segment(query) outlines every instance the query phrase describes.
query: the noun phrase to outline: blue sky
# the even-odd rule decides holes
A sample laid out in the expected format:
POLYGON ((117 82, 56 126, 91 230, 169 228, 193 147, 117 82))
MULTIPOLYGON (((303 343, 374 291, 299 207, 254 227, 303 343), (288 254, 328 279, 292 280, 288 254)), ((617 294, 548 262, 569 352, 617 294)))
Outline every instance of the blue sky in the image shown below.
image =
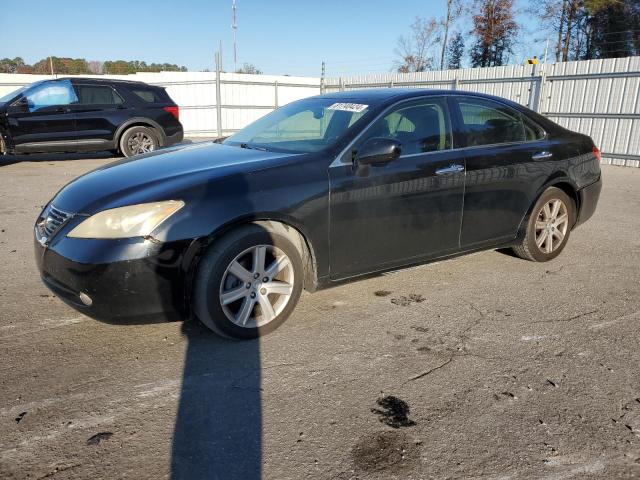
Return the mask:
MULTIPOLYGON (((191 70, 213 69, 214 55, 219 40, 223 41, 223 62, 227 70, 232 69, 231 0, 110 0, 104 1, 82 0, 2 0, 2 13, 0 17, 0 58, 20 56, 30 63, 50 55, 80 57, 89 60, 124 59, 174 63, 187 66, 191 70)), ((238 63, 254 63, 266 73, 319 76, 321 61, 326 60, 329 75, 389 70, 393 65, 395 45, 399 36, 407 33, 415 15, 443 17, 445 9, 445 0, 324 0, 320 1, 286 0, 238 0, 238 63)), ((534 45, 532 53, 540 55, 544 48, 544 41, 524 31, 514 59, 520 61, 528 51, 527 45, 534 45)), ((461 24, 459 28, 467 32, 468 26, 461 24)))

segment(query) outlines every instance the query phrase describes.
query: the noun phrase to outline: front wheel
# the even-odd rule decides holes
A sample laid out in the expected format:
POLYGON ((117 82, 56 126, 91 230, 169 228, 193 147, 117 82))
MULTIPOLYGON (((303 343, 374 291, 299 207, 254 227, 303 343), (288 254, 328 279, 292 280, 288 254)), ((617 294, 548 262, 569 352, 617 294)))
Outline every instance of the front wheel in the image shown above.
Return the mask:
POLYGON ((295 244, 287 236, 268 230, 259 224, 252 224, 231 232, 210 247, 202 259, 197 270, 194 288, 193 303, 194 312, 203 324, 222 336, 239 339, 250 339, 271 332, 285 321, 293 311, 301 294, 303 282, 303 264, 301 254, 295 244))
POLYGON ((549 187, 541 196, 534 206, 528 222, 525 236, 520 244, 512 248, 514 253, 524 259, 540 262, 545 262, 553 259, 558 256, 565 247, 568 241, 572 227, 575 222, 575 206, 573 200, 561 189, 554 187, 549 187))
POLYGON ((120 140, 120 150, 124 156, 129 157, 136 155, 152 152, 158 148, 158 141, 156 136, 152 129, 141 126, 137 126, 128 129, 123 134, 120 140))

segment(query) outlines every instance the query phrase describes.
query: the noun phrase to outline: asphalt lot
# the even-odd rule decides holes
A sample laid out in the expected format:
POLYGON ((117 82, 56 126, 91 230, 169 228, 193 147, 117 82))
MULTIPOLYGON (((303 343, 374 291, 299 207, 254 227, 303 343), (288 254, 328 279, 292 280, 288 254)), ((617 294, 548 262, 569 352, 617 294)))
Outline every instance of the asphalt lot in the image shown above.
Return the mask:
POLYGON ((106 324, 82 316, 57 299, 41 284, 33 261, 32 224, 41 206, 63 185, 84 172, 112 161, 99 155, 88 159, 39 156, 35 160, 0 165, 0 478, 128 478, 297 479, 550 478, 640 478, 640 328, 640 169, 603 166, 604 190, 594 219, 573 232, 566 251, 552 263, 536 264, 491 251, 386 275, 310 295, 304 294, 296 312, 277 332, 258 341, 240 343, 220 339, 193 323, 106 324))

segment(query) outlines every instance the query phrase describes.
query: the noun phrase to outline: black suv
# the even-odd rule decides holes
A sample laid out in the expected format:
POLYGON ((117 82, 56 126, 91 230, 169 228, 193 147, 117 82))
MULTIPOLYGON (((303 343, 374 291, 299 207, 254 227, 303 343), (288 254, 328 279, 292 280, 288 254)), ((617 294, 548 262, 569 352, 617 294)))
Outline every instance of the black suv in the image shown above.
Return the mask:
POLYGON ((179 109, 163 88, 139 82, 109 79, 83 78, 60 78, 33 83, 0 98, 0 153, 73 152, 100 150, 108 150, 130 156, 147 152, 182 141, 184 129, 179 121, 179 109))

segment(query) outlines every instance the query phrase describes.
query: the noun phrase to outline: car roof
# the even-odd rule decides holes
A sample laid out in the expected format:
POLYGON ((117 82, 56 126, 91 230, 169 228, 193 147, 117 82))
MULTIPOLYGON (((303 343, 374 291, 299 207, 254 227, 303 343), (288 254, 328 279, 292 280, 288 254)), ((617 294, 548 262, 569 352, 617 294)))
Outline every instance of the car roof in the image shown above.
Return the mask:
POLYGON ((83 77, 60 77, 55 80, 68 80, 74 83, 80 82, 85 83, 98 83, 102 84, 107 83, 113 83, 134 85, 143 86, 154 86, 140 81, 139 81, 109 78, 83 77))
POLYGON ((481 97, 505 102, 512 104, 513 102, 507 99, 481 93, 458 90, 442 89, 406 88, 370 88, 327 93, 316 97, 334 99, 347 102, 359 102, 375 104, 385 103, 391 100, 396 101, 418 97, 448 95, 481 97))

